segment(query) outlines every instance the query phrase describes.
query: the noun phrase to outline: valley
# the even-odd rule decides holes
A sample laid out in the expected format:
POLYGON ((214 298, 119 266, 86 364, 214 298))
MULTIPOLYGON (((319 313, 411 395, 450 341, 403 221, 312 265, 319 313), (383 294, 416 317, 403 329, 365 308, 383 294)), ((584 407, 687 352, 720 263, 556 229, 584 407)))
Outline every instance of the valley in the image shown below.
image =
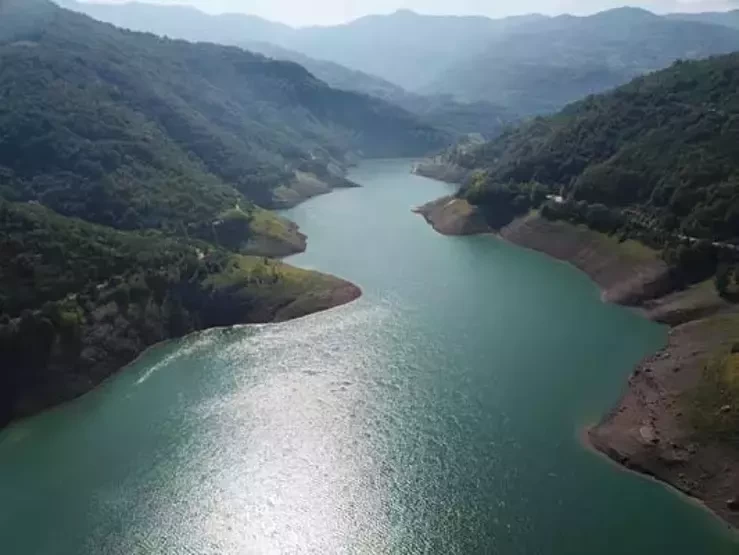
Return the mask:
POLYGON ((0 486, 0 540, 15 553, 333 553, 734 553, 739 514, 739 35, 735 11, 662 14, 632 6, 576 15, 433 15, 402 9, 332 24, 293 26, 245 13, 212 13, 184 5, 34 0, 1 0, 0 9, 0 486), (716 518, 643 476, 647 475, 702 503, 716 518), (619 472, 597 453, 638 474, 619 472))

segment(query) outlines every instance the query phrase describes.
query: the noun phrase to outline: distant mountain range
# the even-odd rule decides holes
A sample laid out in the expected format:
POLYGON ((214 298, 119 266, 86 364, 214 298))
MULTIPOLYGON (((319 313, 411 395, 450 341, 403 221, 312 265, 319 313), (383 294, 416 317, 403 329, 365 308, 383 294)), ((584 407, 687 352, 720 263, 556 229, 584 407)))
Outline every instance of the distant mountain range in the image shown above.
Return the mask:
POLYGON ((727 12, 715 12, 693 13, 680 13, 670 14, 664 17, 670 19, 721 25, 737 29, 739 29, 739 10, 732 10, 727 12))
POLYGON ((641 9, 621 8, 586 17, 563 16, 539 21, 499 35, 490 41, 485 52, 461 61, 442 74, 423 90, 452 94, 459 98, 469 100, 483 99, 506 106, 525 114, 536 114, 554 111, 589 94, 601 92, 629 81, 633 77, 666 67, 678 59, 695 59, 739 50, 739 31, 724 26, 663 18, 641 9))
POLYGON ((275 59, 291 61, 299 64, 332 87, 365 94, 388 101, 420 116, 431 125, 454 134, 480 133, 489 137, 495 135, 506 125, 518 119, 518 115, 506 108, 481 100, 470 102, 457 102, 449 95, 428 94, 424 95, 409 92, 400 85, 378 76, 326 59, 320 59, 291 48, 297 41, 297 30, 253 16, 238 14, 211 16, 192 8, 181 6, 166 6, 134 2, 123 4, 101 4, 77 2, 73 0, 58 0, 61 5, 123 28, 148 32, 169 37, 239 46, 275 59))
POLYGON ((60 4, 121 27, 192 40, 234 44, 266 42, 319 59, 330 61, 388 80, 410 91, 433 80, 437 73, 462 58, 482 50, 495 33, 523 24, 541 20, 543 16, 526 16, 497 20, 481 17, 424 16, 405 9, 388 16, 380 15, 367 16, 344 25, 295 29, 254 16, 241 14, 207 15, 191 7, 158 5, 135 2, 120 4, 86 3, 73 0, 59 0, 60 4))
POLYGON ((65 0, 65 4, 99 19, 121 26, 180 38, 240 45, 278 59, 295 61, 332 86, 364 93, 388 100, 427 118, 431 123, 453 132, 483 131, 490 136, 515 117, 552 112, 575 100, 625 83, 636 76, 666 67, 676 60, 700 58, 739 50, 739 12, 692 14, 674 14, 662 17, 637 8, 618 8, 587 17, 529 15, 495 20, 483 17, 427 16, 404 10, 388 15, 367 16, 343 25, 297 29, 249 15, 233 14, 210 16, 191 8, 141 4, 90 4, 65 0))

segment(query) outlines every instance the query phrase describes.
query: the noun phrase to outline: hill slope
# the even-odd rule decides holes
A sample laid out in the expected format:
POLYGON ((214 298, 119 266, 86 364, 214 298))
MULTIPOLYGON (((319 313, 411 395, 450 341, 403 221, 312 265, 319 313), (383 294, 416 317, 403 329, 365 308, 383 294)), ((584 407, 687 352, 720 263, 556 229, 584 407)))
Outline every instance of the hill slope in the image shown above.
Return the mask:
POLYGON ((305 243, 296 226, 255 205, 294 201, 293 182, 304 189, 347 185, 339 165, 362 151, 379 155, 391 152, 418 152, 437 146, 444 135, 422 125, 407 112, 361 95, 331 89, 295 64, 273 61, 233 48, 191 44, 123 31, 57 7, 43 0, 6 0, 0 4, 0 336, 0 425, 88 391, 153 343, 212 326, 289 319, 356 299, 359 289, 339 279, 297 269, 268 259, 243 256, 244 252, 278 255, 299 251, 305 243))
POLYGON ((437 16, 421 15, 408 10, 401 10, 391 15, 372 15, 339 26, 306 28, 291 36, 281 45, 317 58, 328 60, 381 77, 402 86, 411 91, 418 91, 433 80, 441 70, 484 49, 496 33, 540 20, 543 16, 533 15, 494 20, 485 17, 467 16, 437 16))
POLYGON ((418 14, 409 10, 400 10, 392 14, 367 16, 342 25, 292 28, 243 14, 208 15, 193 9, 132 2, 114 6, 73 0, 57 0, 63 5, 124 28, 143 30, 172 37, 228 44, 269 43, 316 59, 329 61, 388 81, 409 91, 413 91, 432 81, 439 71, 471 55, 482 51, 497 32, 547 19, 540 15, 529 15, 495 20, 484 17, 462 16, 434 16, 418 14))
POLYGON ((485 177, 464 189, 476 202, 488 205, 503 188, 517 196, 517 184, 536 182, 565 197, 591 205, 599 204, 636 217, 645 225, 669 232, 694 237, 739 243, 739 53, 702 61, 680 62, 665 70, 640 78, 610 93, 592 97, 570 106, 555 116, 533 120, 480 147, 449 156, 461 166, 486 170, 485 177))
POLYGON ((516 119, 515 115, 507 109, 484 102, 460 103, 450 98, 436 95, 424 96, 412 93, 385 79, 332 62, 315 58, 268 41, 286 44, 304 32, 241 14, 209 15, 191 8, 146 4, 134 2, 119 5, 86 3, 70 0, 63 3, 70 8, 95 18, 127 29, 150 32, 163 36, 191 41, 203 41, 238 46, 274 59, 297 63, 333 88, 361 93, 387 101, 419 116, 430 125, 454 134, 481 133, 489 137, 497 134, 504 125, 516 119))
POLYGON ((203 224, 245 198, 263 206, 272 205, 281 187, 290 186, 297 170, 318 165, 325 169, 359 153, 368 156, 417 155, 443 145, 447 137, 403 110, 376 99, 330 88, 296 64, 275 61, 234 48, 169 40, 121 30, 39 0, 23 1, 4 2, 0 22, 0 93, 5 100, 0 111, 0 168, 6 179, 5 195, 15 200, 37 200, 63 213, 122 228, 162 227, 171 228, 203 224))
POLYGON ((700 58, 739 50, 739 31, 718 25, 667 19, 643 10, 623 8, 585 17, 562 16, 529 24, 500 34, 491 40, 484 53, 472 57, 449 68, 423 90, 452 94, 463 100, 485 100, 508 107, 522 114, 534 114, 555 111, 569 103, 627 82, 635 76, 666 67, 676 60, 700 58))
POLYGON ((434 127, 454 135, 481 134, 491 138, 496 135, 507 125, 517 120, 518 116, 506 108, 483 101, 473 102, 459 102, 447 95, 423 95, 412 93, 384 79, 359 71, 353 70, 336 63, 312 58, 303 54, 267 43, 258 43, 250 42, 242 45, 247 49, 275 59, 295 62, 304 67, 314 75, 334 88, 352 91, 383 99, 421 117, 423 121, 434 127))
POLYGON ((358 288, 339 279, 289 267, 278 262, 235 255, 202 242, 169 238, 157 233, 122 232, 57 215, 44 207, 8 203, 0 199, 0 400, 0 427, 9 421, 85 393, 152 344, 208 327, 288 319, 334 306, 358 297, 358 288))

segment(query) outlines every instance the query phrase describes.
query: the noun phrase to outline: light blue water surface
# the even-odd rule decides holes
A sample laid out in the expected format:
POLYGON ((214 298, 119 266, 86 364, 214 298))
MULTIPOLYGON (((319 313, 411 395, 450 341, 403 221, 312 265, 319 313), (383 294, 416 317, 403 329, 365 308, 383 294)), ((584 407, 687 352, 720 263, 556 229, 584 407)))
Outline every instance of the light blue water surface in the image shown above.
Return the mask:
POLYGON ((13 555, 383 553, 414 554, 705 555, 739 553, 734 539, 717 519, 661 485, 622 471, 581 446, 578 433, 614 405, 635 362, 664 344, 667 331, 620 308, 601 304, 596 286, 575 269, 489 237, 453 238, 438 235, 410 208, 449 192, 450 186, 409 174, 409 161, 364 162, 350 175, 364 188, 340 191, 308 202, 288 212, 309 237, 309 249, 289 262, 341 276, 362 286, 365 296, 353 304, 285 324, 210 331, 155 348, 102 387, 74 403, 20 423, 0 433, 0 551, 13 555))

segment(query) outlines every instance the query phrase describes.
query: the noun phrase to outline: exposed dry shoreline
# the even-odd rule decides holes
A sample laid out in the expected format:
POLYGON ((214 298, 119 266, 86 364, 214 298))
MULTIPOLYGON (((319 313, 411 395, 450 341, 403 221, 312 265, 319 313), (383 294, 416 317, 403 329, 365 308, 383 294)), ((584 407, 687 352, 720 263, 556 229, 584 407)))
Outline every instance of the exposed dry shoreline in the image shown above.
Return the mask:
MULTIPOLYGON (((517 245, 539 251, 573 265, 590 276, 601 287, 604 301, 631 306, 645 317, 671 326, 667 347, 643 360, 635 369, 619 402, 598 424, 587 431, 588 444, 625 467, 663 481, 699 501, 732 526, 739 528, 739 447, 701 439, 695 433, 689 418, 689 395, 700 382, 706 363, 719 353, 727 352, 739 339, 739 312, 736 307, 719 298, 711 284, 701 284, 687 290, 675 292, 666 265, 655 255, 637 244, 623 244, 586 228, 561 222, 551 222, 534 213, 515 221, 498 232, 500 237, 517 245)), ((487 227, 481 228, 475 208, 450 205, 449 197, 416 209, 441 233, 460 235, 495 231, 487 227)))

